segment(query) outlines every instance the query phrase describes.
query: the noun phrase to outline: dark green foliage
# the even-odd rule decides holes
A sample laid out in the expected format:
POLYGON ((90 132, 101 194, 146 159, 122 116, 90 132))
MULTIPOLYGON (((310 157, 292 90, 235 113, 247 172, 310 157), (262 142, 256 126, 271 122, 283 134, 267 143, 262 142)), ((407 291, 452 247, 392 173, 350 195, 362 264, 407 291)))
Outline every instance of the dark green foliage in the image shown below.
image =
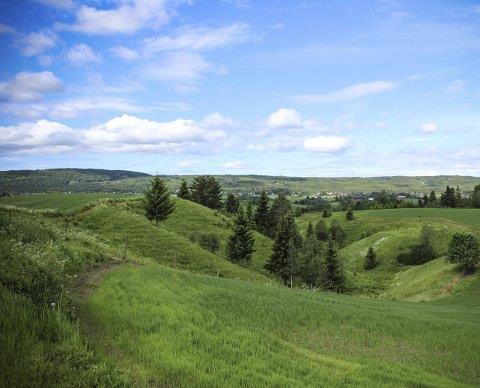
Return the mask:
POLYGON ((345 242, 346 237, 346 233, 345 232, 338 221, 339 220, 333 220, 331 224, 330 231, 330 237, 335 241, 336 241, 339 246, 343 246, 345 242))
POLYGON ((328 242, 327 249, 325 255, 325 263, 324 268, 321 279, 321 286, 325 291, 340 292, 344 291, 345 285, 345 277, 342 266, 338 258, 336 244, 334 240, 330 239, 328 242))
POLYGON ((373 247, 369 247, 369 249, 365 258, 364 265, 365 266, 363 266, 365 270, 369 270, 373 269, 377 266, 376 255, 373 249, 373 247))
POLYGON ((229 193, 227 196, 225 203, 225 209, 227 213, 234 214, 238 212, 240 204, 238 199, 233 193, 229 193))
POLYGON ((269 214, 268 197, 265 190, 262 190, 258 204, 255 212, 254 219, 257 230, 266 235, 268 234, 269 227, 270 223, 269 218, 269 214))
POLYGON ((328 240, 329 236, 329 231, 327 226, 324 220, 318 220, 315 226, 315 235, 318 241, 324 241, 328 240))
POLYGON ((450 262, 460 264, 461 268, 466 272, 474 270, 475 266, 480 260, 480 245, 478 239, 474 235, 468 234, 456 233, 452 238, 449 244, 448 251, 448 258, 450 262))
POLYGON ((201 246, 205 249, 213 253, 217 252, 220 246, 220 241, 217 235, 216 235, 212 233, 201 233, 199 237, 198 241, 200 245, 201 246))
POLYGON ((471 199, 471 206, 475 208, 480 208, 480 184, 479 184, 475 186, 474 189, 471 199))
POLYGON ((306 235, 307 240, 315 237, 315 232, 311 220, 308 224, 307 228, 306 235))
POLYGON ((174 205, 170 198, 170 193, 163 181, 159 176, 152 177, 150 189, 145 192, 145 212, 147 219, 152 220, 158 225, 158 222, 166 219, 174 210, 174 205))
POLYGON ((220 209, 222 205, 221 202, 222 193, 222 189, 220 185, 216 179, 212 176, 199 176, 194 179, 191 188, 191 200, 204 206, 208 207, 212 209, 220 209))
POLYGON ((251 232, 244 215, 242 211, 238 211, 234 227, 234 233, 230 237, 227 244, 227 256, 229 260, 236 263, 247 264, 251 259, 253 253, 254 239, 251 232))
POLYGON ((299 274, 303 282, 311 288, 317 286, 321 282, 321 278, 323 271, 323 252, 322 243, 317 240, 314 235, 309 235, 303 245, 299 257, 299 274))
POLYGON ((186 199, 190 199, 190 194, 188 186, 186 181, 184 180, 183 179, 177 195, 179 198, 186 199))
POLYGON ((331 216, 331 212, 326 208, 325 208, 322 213, 322 217, 325 218, 329 217, 331 216))
POLYGON ((254 228, 255 226, 253 210, 252 204, 250 201, 246 204, 244 213, 245 217, 247 223, 250 228, 254 228))
POLYGON ((441 206, 450 207, 454 208, 457 207, 457 201, 455 193, 455 189, 453 187, 447 186, 445 190, 446 191, 441 194, 440 202, 441 206))
POLYGON ((436 196, 435 191, 432 190, 430 193, 429 198, 428 196, 428 201, 429 205, 434 206, 432 205, 436 205, 437 200, 436 196))
POLYGON ((274 237, 277 230, 277 227, 281 218, 286 216, 291 213, 291 204, 282 192, 275 199, 272 204, 269 210, 268 217, 269 224, 268 229, 268 235, 272 238, 274 237))
POLYGON ((431 242, 431 237, 432 231, 426 226, 424 226, 421 231, 420 242, 411 246, 409 252, 398 254, 397 261, 402 264, 411 265, 420 265, 435 259, 436 255, 431 242))
POLYGON ((280 218, 278 225, 273 248, 273 252, 268 262, 266 263, 265 268, 278 276, 283 280, 284 284, 291 284, 293 276, 295 275, 296 257, 295 242, 294 240, 296 232, 295 222, 290 213, 280 218))
POLYGON ((348 209, 348 211, 346 213, 346 220, 349 221, 353 220, 354 219, 354 215, 352 209, 348 209))

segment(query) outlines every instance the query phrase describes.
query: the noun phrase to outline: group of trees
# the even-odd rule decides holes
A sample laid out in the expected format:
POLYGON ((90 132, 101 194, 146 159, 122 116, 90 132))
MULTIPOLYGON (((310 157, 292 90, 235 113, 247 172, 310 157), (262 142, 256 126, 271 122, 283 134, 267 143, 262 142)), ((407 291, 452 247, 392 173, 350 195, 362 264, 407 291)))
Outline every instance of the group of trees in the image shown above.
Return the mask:
POLYGON ((436 258, 436 253, 433 247, 432 242, 432 230, 427 226, 423 226, 420 236, 420 241, 417 243, 410 246, 408 251, 400 253, 397 257, 397 261, 402 264, 411 265, 418 265, 423 264, 432 260, 436 258))
POLYGON ((441 194, 438 200, 433 190, 428 197, 426 194, 423 198, 419 199, 419 207, 436 207, 440 206, 443 207, 458 208, 467 207, 476 208, 480 208, 480 183, 474 187, 472 194, 470 196, 464 195, 458 186, 456 188, 448 186, 446 188, 441 194))
POLYGON ((216 179, 212 176, 205 175, 195 177, 190 187, 185 180, 183 180, 177 195, 180 198, 187 199, 200 204, 214 210, 222 208, 222 188, 216 179))

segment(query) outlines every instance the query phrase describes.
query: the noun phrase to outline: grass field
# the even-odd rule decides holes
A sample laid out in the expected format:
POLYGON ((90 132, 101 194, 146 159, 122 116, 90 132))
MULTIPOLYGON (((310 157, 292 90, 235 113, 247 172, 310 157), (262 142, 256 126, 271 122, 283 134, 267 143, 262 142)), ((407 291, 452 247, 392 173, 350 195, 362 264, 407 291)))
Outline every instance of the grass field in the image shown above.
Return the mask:
POLYGON ((124 194, 88 193, 84 194, 48 193, 50 194, 41 194, 19 195, 0 198, 0 205, 8 205, 28 208, 33 209, 56 209, 63 212, 78 209, 94 201, 106 198, 115 198, 117 199, 129 197, 124 194))
POLYGON ((312 385, 338 385, 455 386, 480 384, 478 369, 480 362, 480 283, 477 278, 458 299, 418 304, 375 300, 249 284, 244 282, 202 276, 158 266, 140 267, 126 266, 111 273, 87 302, 86 331, 100 334, 92 338, 101 353, 110 354, 138 385, 196 386, 255 385, 269 386, 312 385))

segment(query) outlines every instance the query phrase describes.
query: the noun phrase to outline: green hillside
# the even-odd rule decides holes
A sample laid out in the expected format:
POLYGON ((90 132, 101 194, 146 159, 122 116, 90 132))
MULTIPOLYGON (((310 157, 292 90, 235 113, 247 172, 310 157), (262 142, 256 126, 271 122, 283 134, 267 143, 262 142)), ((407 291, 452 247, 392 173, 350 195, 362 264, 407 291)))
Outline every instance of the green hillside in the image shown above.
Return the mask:
POLYGON ((95 334, 92 338, 99 352, 110 355, 138 385, 204 386, 247 385, 278 386, 303 385, 344 385, 446 386, 479 385, 480 379, 478 374, 480 337, 480 283, 477 277, 463 297, 452 304, 394 302, 292 290, 196 275, 156 266, 142 268, 126 266, 111 273, 87 302, 86 330, 95 334))

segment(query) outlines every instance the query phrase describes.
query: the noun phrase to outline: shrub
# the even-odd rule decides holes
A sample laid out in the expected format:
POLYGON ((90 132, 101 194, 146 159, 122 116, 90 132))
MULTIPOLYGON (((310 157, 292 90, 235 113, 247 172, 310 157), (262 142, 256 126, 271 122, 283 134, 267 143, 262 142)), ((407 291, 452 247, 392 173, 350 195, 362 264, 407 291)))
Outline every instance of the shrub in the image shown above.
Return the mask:
POLYGON ((218 250, 220 246, 220 242, 218 237, 215 234, 211 233, 206 233, 204 234, 200 234, 199 239, 199 244, 205 249, 213 253, 214 253, 218 250))
POLYGON ((410 251, 405 253, 400 253, 397 257, 397 261, 402 264, 411 265, 420 265, 435 259, 436 255, 431 242, 431 231, 429 227, 423 226, 420 238, 420 243, 416 244, 410 246, 410 251))
POLYGON ((448 258, 450 262, 460 264, 460 266, 465 272, 469 271, 474 270, 475 264, 480 261, 480 245, 476 237, 470 234, 466 234, 456 233, 452 238, 449 244, 448 251, 448 258))
POLYGON ((372 247, 370 247, 365 258, 364 264, 364 268, 365 270, 369 270, 373 269, 377 266, 376 255, 372 247))

